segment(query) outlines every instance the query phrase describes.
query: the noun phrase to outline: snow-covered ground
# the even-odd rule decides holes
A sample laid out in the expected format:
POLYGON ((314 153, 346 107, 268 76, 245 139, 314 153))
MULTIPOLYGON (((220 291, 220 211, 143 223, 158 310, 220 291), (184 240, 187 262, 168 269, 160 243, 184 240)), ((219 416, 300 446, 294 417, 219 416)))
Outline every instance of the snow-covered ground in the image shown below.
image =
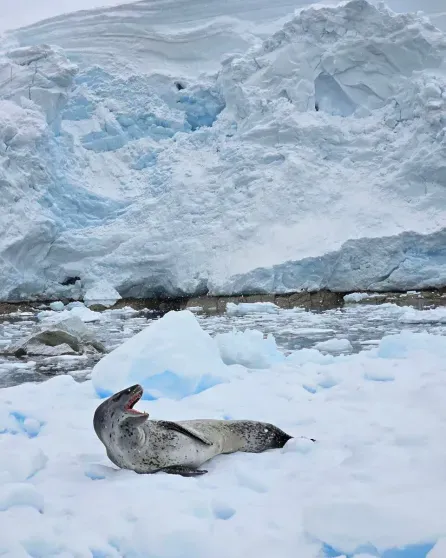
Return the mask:
MULTIPOLYGON (((352 305, 342 310, 317 313, 295 309, 263 314, 245 307, 243 315, 208 316, 186 312, 168 314, 119 347, 116 359, 103 357, 107 366, 97 365, 92 381, 76 382, 70 375, 58 376, 42 383, 28 383, 0 390, 0 554, 13 558, 31 557, 236 558, 246 556, 292 558, 443 558, 446 541, 446 505, 443 492, 446 450, 442 441, 446 435, 446 354, 444 309, 418 311, 386 304, 381 306, 352 305), (148 411, 151 417, 176 420, 201 417, 255 419, 273 422, 295 436, 283 449, 259 454, 236 454, 217 457, 205 466, 210 473, 197 479, 162 474, 143 476, 117 469, 108 460, 92 426, 92 417, 99 400, 97 386, 113 388, 139 381, 148 387, 163 365, 176 380, 158 385, 157 399, 138 402, 138 409, 148 411), (331 347, 290 349, 254 332, 285 334, 297 344, 314 332, 313 342, 331 340, 331 347), (202 374, 215 379, 191 394, 189 380, 202 374), (339 352, 333 339, 349 338, 356 349, 339 352), (334 325, 344 320, 344 332, 334 325), (387 333, 376 330, 387 323, 387 333), (300 436, 318 439, 315 444, 300 436)), ((91 329, 118 317, 119 311, 107 310, 102 320, 86 323, 91 329)), ((142 319, 134 314, 125 323, 142 319)))
MULTIPOLYGON (((102 281, 125 297, 185 293, 281 292, 326 288, 343 291, 421 288, 446 284, 445 247, 445 116, 446 111, 445 34, 420 15, 397 14, 360 0, 333 7, 307 7, 291 2, 206 2, 185 0, 181 2, 143 2, 60 16, 5 34, 0 45, 0 171, 3 201, 0 223, 0 299, 27 299, 32 295, 44 297, 81 296, 102 281)), ((434 23, 445 29, 442 2, 404 3, 395 1, 395 10, 425 8, 434 23)))

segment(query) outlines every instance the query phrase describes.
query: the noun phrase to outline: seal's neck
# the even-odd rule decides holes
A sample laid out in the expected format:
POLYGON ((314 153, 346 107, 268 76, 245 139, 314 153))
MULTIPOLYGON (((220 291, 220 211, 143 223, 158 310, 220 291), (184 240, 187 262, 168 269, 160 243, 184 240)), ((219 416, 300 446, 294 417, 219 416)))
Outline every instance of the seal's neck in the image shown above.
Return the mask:
POLYGON ((121 446, 129 449, 131 448, 140 447, 144 444, 145 440, 145 433, 142 427, 135 426, 131 421, 123 421, 119 428, 119 442, 121 446))

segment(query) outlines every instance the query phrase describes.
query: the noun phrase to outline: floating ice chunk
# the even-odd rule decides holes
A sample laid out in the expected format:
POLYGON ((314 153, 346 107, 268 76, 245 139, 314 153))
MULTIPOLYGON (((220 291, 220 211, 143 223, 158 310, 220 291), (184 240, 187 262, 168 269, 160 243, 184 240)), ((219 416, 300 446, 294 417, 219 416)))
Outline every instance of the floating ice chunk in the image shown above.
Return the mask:
POLYGON ((102 316, 100 312, 96 312, 91 310, 81 303, 77 303, 69 308, 69 304, 66 309, 60 312, 48 311, 42 311, 37 314, 37 318, 42 321, 51 322, 55 323, 72 317, 78 317, 85 323, 102 320, 102 316))
POLYGON ((5 370, 19 370, 17 369, 24 370, 36 367, 36 362, 31 360, 32 361, 22 362, 13 362, 15 361, 9 362, 1 362, 0 367, 5 370))
POLYGON ((334 352, 338 352, 351 351, 353 348, 349 340, 345 338, 342 339, 335 338, 325 341, 319 342, 314 345, 314 348, 321 351, 334 352))
POLYGON ((278 350, 274 336, 270 333, 265 339, 262 332, 257 330, 251 330, 239 331, 233 330, 232 332, 217 334, 215 340, 218 346, 224 363, 229 365, 234 364, 240 364, 248 368, 269 368, 272 364, 285 360, 285 356, 278 350))
POLYGON ((26 351, 28 355, 48 357, 58 357, 68 355, 77 355, 76 351, 67 343, 62 343, 56 346, 52 346, 46 345, 42 343, 31 343, 26 346, 26 351))
POLYGON ((238 304, 229 302, 226 306, 226 312, 231 315, 244 315, 254 313, 277 313, 280 309, 278 306, 270 302, 243 303, 238 303, 238 304))
POLYGON ((4 511, 16 506, 29 506, 34 508, 43 514, 44 504, 44 499, 42 494, 36 490, 36 488, 30 484, 20 483, 11 483, 6 485, 0 486, 0 511, 4 511))
POLYGON ((111 284, 104 280, 96 282, 91 288, 89 288, 86 292, 84 296, 84 302, 87 307, 94 305, 100 305, 106 307, 111 307, 115 305, 117 301, 121 299, 121 296, 111 284))
POLYGON ((440 307, 426 310, 409 309, 399 318, 399 322, 412 324, 423 323, 446 323, 446 307, 440 307))
POLYGON ((61 301, 50 302, 50 307, 52 311, 60 311, 64 310, 64 303, 61 301))
POLYGON ((99 321, 102 317, 100 312, 96 312, 92 311, 88 308, 80 306, 76 306, 70 310, 70 315, 79 317, 82 321, 88 323, 88 322, 99 321))
POLYGON ((72 301, 66 305, 66 309, 69 310, 73 309, 74 308, 80 308, 85 307, 85 304, 83 302, 77 301, 72 301))
POLYGON ((218 346, 208 333, 204 332, 192 312, 186 310, 178 312, 171 311, 125 342, 98 362, 92 371, 92 380, 99 397, 106 397, 117 391, 139 382, 145 389, 143 399, 154 399, 164 397, 179 399, 200 392, 228 379, 230 369, 223 363, 218 346))
POLYGON ((376 355, 380 358, 392 359, 395 358, 406 358, 411 353, 418 351, 427 351, 430 353, 435 353, 439 356, 446 357, 446 346, 444 336, 430 334, 426 332, 416 333, 408 331, 404 331, 398 334, 383 337, 376 351, 376 355))
POLYGON ((344 302, 349 303, 355 303, 359 302, 363 300, 374 298, 381 298, 385 296, 385 295, 377 293, 372 293, 354 292, 356 293, 351 293, 344 296, 343 298, 344 302))
POLYGON ((72 354, 81 352, 88 346, 92 346, 96 351, 105 352, 105 347, 97 340, 93 334, 79 317, 72 316, 71 311, 64 311, 44 320, 42 324, 33 331, 28 338, 10 348, 10 352, 13 352, 17 356, 21 356, 24 354, 48 356, 56 356, 64 354, 72 354))

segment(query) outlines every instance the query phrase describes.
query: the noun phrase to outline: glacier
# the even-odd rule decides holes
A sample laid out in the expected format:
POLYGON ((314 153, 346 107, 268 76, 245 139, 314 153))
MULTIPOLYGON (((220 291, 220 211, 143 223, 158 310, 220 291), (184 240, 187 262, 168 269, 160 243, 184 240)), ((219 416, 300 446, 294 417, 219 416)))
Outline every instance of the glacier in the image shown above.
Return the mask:
POLYGON ((202 4, 197 0, 184 4, 142 2, 61 15, 8 32, 0 36, 0 182, 4 202, 0 210, 0 299, 6 301, 36 299, 81 299, 104 282, 122 298, 214 294, 283 293, 302 290, 375 291, 415 289, 446 286, 446 12, 440 2, 430 1, 431 15, 398 12, 421 7, 417 2, 389 2, 390 7, 362 0, 311 6, 283 1, 272 7, 262 2, 202 4))

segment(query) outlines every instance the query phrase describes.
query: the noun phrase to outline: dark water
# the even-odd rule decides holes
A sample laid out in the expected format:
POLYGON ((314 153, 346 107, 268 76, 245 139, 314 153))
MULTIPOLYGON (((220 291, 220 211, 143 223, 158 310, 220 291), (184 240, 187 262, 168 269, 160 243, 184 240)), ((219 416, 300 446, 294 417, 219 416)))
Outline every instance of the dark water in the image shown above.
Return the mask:
MULTIPOLYGON (((285 352, 313 347, 319 342, 334 338, 350 340, 353 352, 365 350, 378 343, 383 336, 404 330, 421 331, 446 335, 446 309, 436 309, 438 315, 430 316, 428 323, 407 323, 408 311, 410 320, 426 319, 426 312, 415 312, 410 308, 393 304, 356 304, 328 310, 283 309, 274 313, 255 313, 239 316, 216 312, 209 308, 205 311, 196 307, 192 308, 203 329, 213 335, 234 330, 256 329, 265 334, 273 334, 280 349, 285 352)), ((94 365, 101 358, 100 354, 77 356, 49 357, 26 357, 22 359, 0 356, 0 387, 6 387, 29 381, 41 381, 58 374, 70 374, 79 381, 87 380, 94 365)), ((86 324, 110 351, 163 315, 163 311, 150 310, 146 309, 135 311, 127 307, 119 310, 108 310, 101 313, 101 320, 86 324)), ((0 352, 6 350, 9 344, 27 337, 37 322, 37 310, 0 315, 0 352)))

